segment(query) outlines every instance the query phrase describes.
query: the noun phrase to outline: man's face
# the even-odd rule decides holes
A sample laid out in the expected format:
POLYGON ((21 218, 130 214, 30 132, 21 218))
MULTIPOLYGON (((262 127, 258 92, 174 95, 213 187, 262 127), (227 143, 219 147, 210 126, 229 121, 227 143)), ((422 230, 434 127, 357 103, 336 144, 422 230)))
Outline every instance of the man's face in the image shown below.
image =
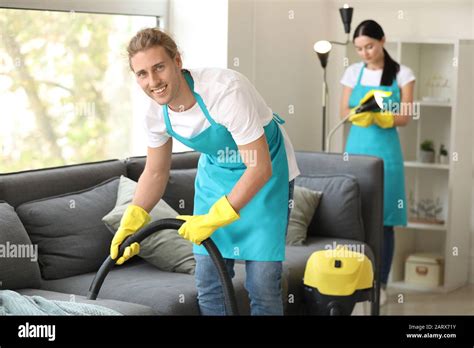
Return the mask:
POLYGON ((137 82, 146 94, 160 105, 169 104, 177 97, 180 84, 180 79, 182 63, 179 53, 173 60, 167 53, 165 49, 161 46, 155 46, 137 53, 131 58, 131 66, 136 76, 137 82))

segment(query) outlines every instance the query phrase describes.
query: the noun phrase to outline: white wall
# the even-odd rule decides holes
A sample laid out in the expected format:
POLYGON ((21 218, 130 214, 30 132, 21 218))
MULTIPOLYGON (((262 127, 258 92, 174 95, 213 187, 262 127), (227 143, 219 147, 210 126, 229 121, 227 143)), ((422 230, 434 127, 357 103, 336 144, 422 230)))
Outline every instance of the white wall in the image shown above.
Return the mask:
MULTIPOLYGON (((280 113, 287 120, 286 128, 297 150, 319 151, 321 147, 321 89, 322 73, 319 62, 312 50, 313 43, 321 39, 344 41, 345 37, 338 9, 347 1, 354 9, 352 32, 360 21, 367 19, 374 19, 382 25, 388 39, 425 38, 435 39, 452 38, 474 39, 474 0, 397 0, 361 0, 355 1, 341 0, 229 0, 228 57, 228 67, 242 72, 253 81, 256 87, 274 111, 280 113), (294 106, 294 114, 289 113, 290 106, 294 106), (237 57, 239 66, 235 66, 237 57)), ((335 125, 339 118, 338 108, 341 89, 339 81, 344 69, 343 63, 344 51, 341 47, 335 46, 331 52, 328 67, 328 82, 330 94, 330 127, 335 125)), ((472 217, 471 256, 471 282, 474 282, 474 217, 472 217)), ((342 151, 342 131, 333 141, 332 151, 342 151)), ((474 172, 472 190, 474 203, 474 172)))
POLYGON ((322 74, 317 57, 312 50, 314 42, 329 35, 328 7, 325 1, 300 1, 229 0, 229 50, 228 57, 229 67, 245 74, 254 84, 272 109, 286 119, 286 128, 296 148, 302 150, 318 150, 321 142, 320 122, 321 78, 322 74), (234 65, 238 58, 239 66, 234 65))
POLYGON ((169 31, 177 43, 184 61, 184 66, 188 68, 207 67, 227 67, 227 53, 228 3, 224 0, 171 0, 169 8, 169 20, 168 25, 169 31))

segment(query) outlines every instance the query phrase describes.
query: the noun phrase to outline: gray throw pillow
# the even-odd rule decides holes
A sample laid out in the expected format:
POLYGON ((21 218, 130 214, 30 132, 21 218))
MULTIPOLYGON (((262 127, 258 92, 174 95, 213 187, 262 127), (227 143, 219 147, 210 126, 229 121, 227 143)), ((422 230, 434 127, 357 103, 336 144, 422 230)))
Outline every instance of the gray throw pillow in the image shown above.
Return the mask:
POLYGON ((37 261, 38 257, 38 250, 37 245, 33 245, 25 229, 16 213, 15 214, 14 208, 5 202, 0 202, 0 290, 10 289, 33 288, 39 288, 41 279, 39 266, 37 261))
POLYGON ((59 279, 90 272, 96 272, 108 255, 112 237, 101 221, 102 217, 113 208, 115 204, 119 178, 116 177, 84 190, 24 203, 17 208, 17 212, 27 231, 32 242, 38 245, 39 253, 39 263, 43 279, 59 279))
POLYGON ((299 186, 295 185, 293 197, 293 206, 291 211, 286 240, 286 244, 294 246, 299 245, 304 245, 307 237, 308 228, 312 220, 321 198, 323 192, 315 191, 299 186))
MULTIPOLYGON (((153 234, 140 243, 140 253, 137 255, 162 270, 172 272, 194 274, 195 264, 192 248, 192 243, 184 239, 173 229, 167 229, 153 234)), ((102 220, 114 235, 120 226, 120 221, 127 207, 132 201, 137 183, 131 179, 121 176, 117 196, 117 200, 115 208, 108 214, 104 216, 102 220)), ((151 221, 154 221, 166 218, 176 218, 179 214, 162 199, 157 204, 150 213, 151 221)))
POLYGON ((360 189, 356 178, 350 175, 342 174, 336 174, 332 175, 299 175, 294 182, 298 185, 312 190, 324 192, 324 198, 322 199, 310 225, 308 231, 309 236, 352 239, 360 241, 365 241, 365 235, 361 212, 360 189))

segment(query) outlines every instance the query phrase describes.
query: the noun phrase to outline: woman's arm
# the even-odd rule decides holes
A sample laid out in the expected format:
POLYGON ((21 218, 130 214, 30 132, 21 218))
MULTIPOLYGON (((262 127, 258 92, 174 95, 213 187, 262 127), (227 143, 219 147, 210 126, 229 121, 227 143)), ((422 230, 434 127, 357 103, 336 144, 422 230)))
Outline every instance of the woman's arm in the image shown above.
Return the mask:
POLYGON ((349 105, 349 101, 353 88, 343 85, 343 89, 342 94, 340 106, 340 116, 342 120, 350 111, 349 105))
POLYGON ((248 144, 238 146, 241 157, 247 168, 244 173, 235 185, 230 193, 227 197, 228 201, 237 213, 247 204, 272 176, 272 165, 268 146, 265 134, 263 134, 260 138, 248 144))
POLYGON ((401 92, 401 99, 400 112, 394 115, 394 127, 406 126, 409 122, 413 116, 412 113, 413 109, 414 91, 414 87, 415 81, 413 81, 402 87, 401 92))

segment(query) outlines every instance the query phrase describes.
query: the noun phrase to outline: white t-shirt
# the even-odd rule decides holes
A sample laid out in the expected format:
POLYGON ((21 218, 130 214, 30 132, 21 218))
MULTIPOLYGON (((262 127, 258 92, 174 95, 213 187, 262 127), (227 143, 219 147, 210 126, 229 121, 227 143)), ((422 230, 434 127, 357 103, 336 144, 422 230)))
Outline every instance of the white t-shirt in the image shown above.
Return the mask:
MULTIPOLYGON (((189 69, 194 81, 194 89, 202 98, 211 116, 215 122, 224 126, 228 129, 237 145, 244 145, 256 140, 264 134, 264 127, 273 119, 273 113, 251 82, 242 74, 234 70, 217 68, 205 68, 201 69, 189 69)), ((204 114, 197 103, 191 108, 182 112, 174 112, 168 108, 170 120, 174 132, 181 136, 188 138, 195 136, 210 126, 204 114)), ((150 99, 150 104, 144 120, 148 146, 154 148, 162 146, 171 137, 167 132, 161 105, 150 99)), ((289 138, 283 127, 280 126, 284 139, 289 168, 289 177, 290 181, 300 174, 296 161, 293 147, 289 138)))
MULTIPOLYGON (((357 83, 358 78, 361 70, 364 65, 364 62, 360 62, 351 65, 346 69, 340 82, 344 85, 349 87, 354 88, 357 83)), ((383 72, 383 69, 372 70, 365 68, 360 82, 361 85, 370 86, 380 86, 383 72)), ((396 77, 397 83, 400 88, 404 86, 408 83, 415 80, 415 76, 411 69, 404 65, 400 65, 400 69, 396 77)))

